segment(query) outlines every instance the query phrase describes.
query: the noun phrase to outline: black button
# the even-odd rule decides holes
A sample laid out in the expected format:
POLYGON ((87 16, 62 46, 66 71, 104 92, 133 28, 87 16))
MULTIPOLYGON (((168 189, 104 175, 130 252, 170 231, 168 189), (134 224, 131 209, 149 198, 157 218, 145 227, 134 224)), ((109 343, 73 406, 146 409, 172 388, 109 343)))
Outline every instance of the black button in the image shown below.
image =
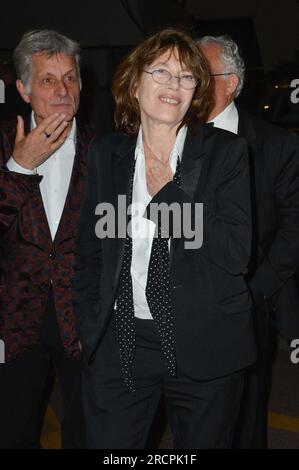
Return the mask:
POLYGON ((55 253, 51 252, 49 255, 49 259, 52 260, 54 260, 56 256, 55 253))

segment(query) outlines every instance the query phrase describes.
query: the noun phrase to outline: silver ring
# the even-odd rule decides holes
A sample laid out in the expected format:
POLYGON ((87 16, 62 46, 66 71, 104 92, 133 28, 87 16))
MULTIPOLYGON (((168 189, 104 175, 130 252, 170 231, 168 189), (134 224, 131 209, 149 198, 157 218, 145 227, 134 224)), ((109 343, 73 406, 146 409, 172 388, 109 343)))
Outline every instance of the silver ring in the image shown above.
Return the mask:
POLYGON ((45 134, 46 138, 50 138, 51 136, 51 134, 50 134, 45 131, 42 132, 45 134))

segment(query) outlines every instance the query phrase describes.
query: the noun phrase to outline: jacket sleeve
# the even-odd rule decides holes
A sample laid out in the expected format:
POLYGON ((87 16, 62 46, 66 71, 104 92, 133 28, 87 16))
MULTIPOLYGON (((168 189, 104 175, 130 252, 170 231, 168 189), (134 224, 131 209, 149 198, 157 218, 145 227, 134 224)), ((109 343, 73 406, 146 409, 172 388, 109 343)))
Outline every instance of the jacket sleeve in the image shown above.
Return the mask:
POLYGON ((5 165, 6 155, 10 148, 6 134, 0 130, 0 235, 3 235, 18 218, 22 208, 28 201, 32 197, 34 193, 39 191, 39 184, 43 176, 35 175, 26 175, 9 171, 5 165))
POLYGON ((86 352, 90 353, 92 346, 91 341, 95 334, 94 328, 96 321, 96 316, 101 304, 100 287, 100 283, 102 259, 102 250, 101 241, 96 235, 95 230, 97 219, 95 212, 97 202, 97 187, 98 183, 97 178, 96 160, 98 156, 98 151, 95 145, 92 145, 88 154, 88 171, 86 188, 82 206, 75 252, 75 259, 73 284, 73 300, 77 321, 79 338, 86 352))
MULTIPOLYGON (((201 247, 194 250, 198 255, 206 257, 225 270, 233 274, 239 274, 245 271, 250 257, 251 241, 251 208, 250 183, 247 144, 243 139, 238 138, 228 145, 225 154, 225 158, 219 158, 218 171, 215 184, 215 192, 210 201, 203 202, 203 242, 201 247)), ((162 188, 160 192, 153 198, 151 202, 170 204, 174 202, 182 203, 189 202, 194 206, 194 200, 192 203, 187 195, 174 182, 170 182, 162 188)))
MULTIPOLYGON (((279 152, 277 161, 273 157, 273 165, 275 165, 276 178, 274 192, 275 201, 278 212, 279 222, 279 227, 271 245, 262 262, 258 267, 254 275, 250 281, 250 287, 254 295, 258 293, 263 294, 264 297, 269 298, 279 290, 282 286, 294 273, 297 268, 299 261, 299 138, 294 134, 289 134, 284 140, 279 152)), ((277 154, 277 149, 274 149, 273 155, 277 154)))

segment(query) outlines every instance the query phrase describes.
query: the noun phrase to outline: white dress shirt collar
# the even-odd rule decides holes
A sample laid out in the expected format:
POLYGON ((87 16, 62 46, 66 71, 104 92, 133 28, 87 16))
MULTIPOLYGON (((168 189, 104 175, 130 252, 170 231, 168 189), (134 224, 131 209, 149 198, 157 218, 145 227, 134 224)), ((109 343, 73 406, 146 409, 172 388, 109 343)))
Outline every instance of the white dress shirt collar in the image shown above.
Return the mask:
POLYGON ((238 132, 238 128, 239 118, 237 109, 235 105, 234 101, 228 105, 225 109, 212 120, 213 123, 214 121, 214 127, 220 128, 234 133, 237 134, 238 132))

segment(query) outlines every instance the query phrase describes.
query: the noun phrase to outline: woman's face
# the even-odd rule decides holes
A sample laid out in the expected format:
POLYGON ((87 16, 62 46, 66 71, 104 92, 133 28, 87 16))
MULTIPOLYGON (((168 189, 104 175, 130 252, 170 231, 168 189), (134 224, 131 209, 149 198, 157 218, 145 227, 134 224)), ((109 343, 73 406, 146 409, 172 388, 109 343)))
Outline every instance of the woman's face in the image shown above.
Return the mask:
POLYGON ((194 75, 179 61, 176 49, 175 48, 171 56, 168 51, 160 56, 150 65, 145 67, 144 70, 151 72, 158 69, 162 75, 167 71, 173 76, 168 83, 162 84, 156 82, 149 73, 143 72, 135 96, 139 102, 141 117, 141 125, 152 125, 163 124, 168 126, 177 128, 180 124, 189 108, 194 94, 195 89, 185 89, 180 86, 176 77, 186 76, 188 78, 194 75))

